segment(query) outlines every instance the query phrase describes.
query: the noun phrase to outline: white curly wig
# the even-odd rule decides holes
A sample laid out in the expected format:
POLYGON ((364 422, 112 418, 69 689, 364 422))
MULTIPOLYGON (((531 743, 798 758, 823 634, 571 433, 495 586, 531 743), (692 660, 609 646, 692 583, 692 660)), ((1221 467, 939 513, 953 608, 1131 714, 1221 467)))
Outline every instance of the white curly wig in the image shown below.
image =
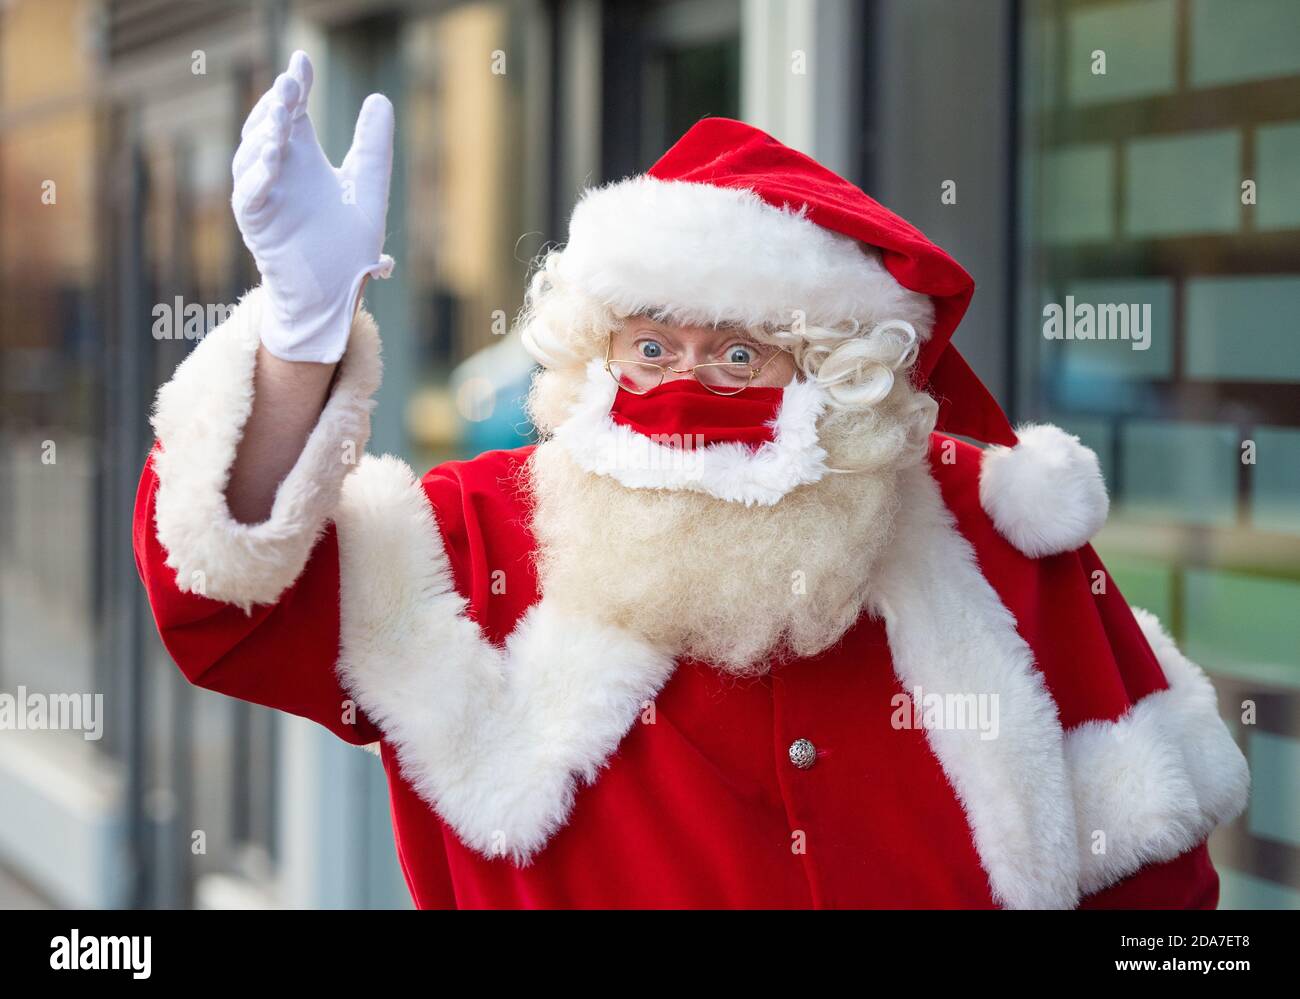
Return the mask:
MULTIPOLYGON (((753 341, 790 348, 801 376, 825 386, 833 408, 868 409, 909 388, 908 376, 933 322, 933 307, 928 297, 895 286, 896 292, 884 295, 872 312, 831 325, 810 325, 803 310, 792 307, 787 324, 748 324, 723 318, 712 324, 740 329, 753 341)), ((527 351, 546 371, 567 377, 551 380, 540 376, 530 400, 530 416, 544 434, 562 418, 588 361, 603 354, 609 332, 619 330, 632 316, 645 315, 664 321, 693 322, 699 319, 671 306, 653 306, 626 313, 596 298, 563 275, 563 249, 552 249, 539 258, 515 326, 527 351), (561 381, 569 391, 546 391, 561 388, 561 381)), ((863 255, 872 265, 884 271, 876 257, 863 255)))

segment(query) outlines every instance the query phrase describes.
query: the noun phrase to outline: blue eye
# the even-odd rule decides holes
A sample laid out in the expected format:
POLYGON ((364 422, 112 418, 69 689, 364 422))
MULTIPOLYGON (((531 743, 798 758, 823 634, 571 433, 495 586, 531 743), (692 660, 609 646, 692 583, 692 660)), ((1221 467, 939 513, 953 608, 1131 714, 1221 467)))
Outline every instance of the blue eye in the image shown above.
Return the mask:
POLYGON ((638 347, 643 357, 647 359, 655 360, 660 359, 663 355, 663 350, 662 345, 654 341, 649 340, 640 342, 638 347))
POLYGON ((737 345, 731 348, 728 353, 727 358, 727 363, 744 364, 751 364, 753 359, 753 353, 746 347, 737 345))

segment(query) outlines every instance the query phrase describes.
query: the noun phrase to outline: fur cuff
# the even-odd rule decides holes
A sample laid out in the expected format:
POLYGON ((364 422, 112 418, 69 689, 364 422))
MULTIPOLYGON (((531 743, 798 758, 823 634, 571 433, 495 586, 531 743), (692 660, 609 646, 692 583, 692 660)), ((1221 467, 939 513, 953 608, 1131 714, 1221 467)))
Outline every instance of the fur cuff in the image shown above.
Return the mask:
POLYGON ((1022 427, 1018 432, 1019 442, 1015 447, 994 446, 983 452, 980 479, 980 501, 986 513, 990 516, 1000 534, 1025 555, 1035 558, 1076 550, 1091 540, 1104 524, 1109 510, 1109 501, 1096 454, 1057 426, 1044 424, 1022 427))
POLYGON ((264 295, 259 287, 246 294, 225 322, 207 335, 159 390, 152 421, 160 447, 153 460, 159 483, 156 501, 156 528, 180 589, 243 607, 273 603, 297 579, 326 520, 337 504, 344 479, 356 466, 370 435, 370 417, 381 374, 378 329, 364 309, 356 314, 334 389, 296 464, 278 487, 269 519, 253 526, 236 522, 227 507, 225 492, 238 446, 253 405, 255 368, 264 295))
POLYGON ((1155 654, 1169 686, 1141 699, 1127 714, 1115 722, 1088 722, 1067 733, 1066 749, 1075 786, 1081 862, 1080 887, 1084 894, 1094 893, 1126 877, 1148 864, 1170 860, 1202 843, 1217 825, 1233 820, 1245 808, 1251 780, 1245 759, 1219 714, 1214 689, 1204 671, 1183 656, 1153 614, 1134 607, 1135 616, 1155 654))

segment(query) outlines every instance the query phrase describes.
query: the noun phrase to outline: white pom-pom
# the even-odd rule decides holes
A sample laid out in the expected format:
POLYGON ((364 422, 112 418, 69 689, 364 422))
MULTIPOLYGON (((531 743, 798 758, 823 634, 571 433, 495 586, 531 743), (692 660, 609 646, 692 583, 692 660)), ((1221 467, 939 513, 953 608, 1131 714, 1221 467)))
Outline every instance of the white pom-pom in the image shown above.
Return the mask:
POLYGON ((980 503, 1002 536, 1028 557, 1036 558, 1074 550, 1089 542, 1105 523, 1109 508, 1109 501, 1096 454, 1077 439, 1054 425, 1027 425, 1018 431, 1019 443, 1014 447, 991 446, 983 453, 980 478, 980 503))

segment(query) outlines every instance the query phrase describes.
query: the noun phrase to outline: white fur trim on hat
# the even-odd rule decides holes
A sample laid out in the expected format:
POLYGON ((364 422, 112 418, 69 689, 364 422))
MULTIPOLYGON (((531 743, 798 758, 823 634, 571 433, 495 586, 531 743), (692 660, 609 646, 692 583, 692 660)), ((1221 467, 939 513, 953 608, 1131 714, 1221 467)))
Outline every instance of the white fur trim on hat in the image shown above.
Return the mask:
POLYGON ((586 191, 571 215, 568 243, 560 257, 558 276, 623 315, 649 310, 664 319, 697 324, 788 325, 800 318, 809 326, 830 326, 856 321, 868 326, 887 320, 906 320, 924 341, 933 324, 933 306, 927 296, 903 288, 884 267, 875 251, 844 235, 821 227, 806 217, 806 206, 774 207, 749 190, 639 176, 586 191))
POLYGON ((1109 508, 1109 500, 1096 454, 1058 426, 1046 424, 1023 426, 1018 432, 1019 442, 1015 447, 994 446, 983 451, 979 493, 982 507, 991 518, 1000 534, 1025 555, 1035 558, 1076 550, 1091 540, 1105 523, 1109 508))
POLYGON ((1103 889, 1149 864, 1171 860, 1203 842, 1215 827, 1236 817, 1246 807, 1251 779, 1246 760, 1220 716, 1214 688, 1202 669, 1184 657, 1152 613, 1133 607, 1134 616, 1152 648, 1169 686, 1142 698, 1118 721, 1089 721, 1067 732, 1066 750, 1075 784, 1081 864, 1081 889, 1085 895, 1103 889))
POLYGON ((370 436, 370 416, 381 375, 378 332, 372 318, 363 310, 356 314, 334 388, 299 457, 277 489, 269 519, 256 525, 236 522, 226 504, 225 493, 240 440, 253 405, 255 372, 264 295, 261 287, 247 293, 224 322, 204 337, 158 392, 152 423, 161 446, 152 461, 159 481, 155 509, 156 530, 179 588, 248 609, 255 604, 271 604, 297 579, 326 520, 337 504, 343 480, 355 467, 370 436))
POLYGON ((605 370, 601 359, 588 362, 585 385, 568 418, 554 430, 554 437, 580 467, 590 472, 611 477, 628 488, 682 490, 705 493, 730 502, 771 506, 798 486, 818 481, 828 472, 825 450, 818 444, 817 422, 828 405, 826 391, 813 381, 796 380, 786 387, 773 426, 773 439, 754 450, 736 441, 691 448, 688 441, 661 442, 612 421, 610 413, 618 387, 605 370))

